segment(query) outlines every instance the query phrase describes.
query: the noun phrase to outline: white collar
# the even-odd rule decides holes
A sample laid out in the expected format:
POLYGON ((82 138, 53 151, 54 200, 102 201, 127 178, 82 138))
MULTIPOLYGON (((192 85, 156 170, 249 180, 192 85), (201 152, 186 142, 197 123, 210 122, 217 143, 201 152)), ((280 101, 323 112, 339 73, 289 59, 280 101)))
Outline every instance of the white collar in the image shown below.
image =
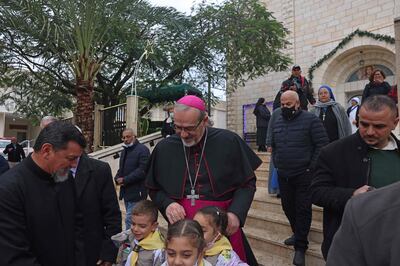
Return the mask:
MULTIPOLYGON (((380 149, 379 150, 397 150, 398 148, 397 143, 393 137, 393 136, 390 135, 389 140, 386 146, 380 149)), ((374 147, 371 148, 376 149, 378 150, 378 148, 374 147)))

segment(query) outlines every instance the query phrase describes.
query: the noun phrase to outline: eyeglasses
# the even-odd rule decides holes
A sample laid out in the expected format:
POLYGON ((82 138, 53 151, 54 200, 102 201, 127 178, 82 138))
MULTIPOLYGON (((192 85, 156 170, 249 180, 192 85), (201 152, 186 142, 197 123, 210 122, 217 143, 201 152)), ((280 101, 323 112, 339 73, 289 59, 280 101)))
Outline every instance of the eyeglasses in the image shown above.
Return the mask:
POLYGON ((174 129, 178 132, 179 132, 183 131, 192 133, 196 130, 203 120, 201 120, 194 126, 184 127, 176 126, 178 125, 174 124, 174 129))

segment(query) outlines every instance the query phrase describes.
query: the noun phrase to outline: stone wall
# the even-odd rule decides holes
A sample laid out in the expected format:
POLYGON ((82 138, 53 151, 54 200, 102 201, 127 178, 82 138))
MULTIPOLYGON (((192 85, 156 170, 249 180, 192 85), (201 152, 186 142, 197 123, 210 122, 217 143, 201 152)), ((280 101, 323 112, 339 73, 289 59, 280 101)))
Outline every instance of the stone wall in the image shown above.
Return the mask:
MULTIPOLYGON (((264 0, 262 1, 278 20, 282 22, 290 32, 288 39, 291 43, 285 52, 290 55, 294 63, 301 65, 303 74, 308 76, 308 68, 326 54, 336 47, 341 40, 357 29, 394 36, 393 20, 395 16, 395 12, 399 13, 400 7, 398 0, 292 0, 264 0)), ((259 97, 264 97, 268 101, 272 101, 280 87, 281 82, 290 75, 290 68, 287 72, 270 73, 262 77, 247 82, 244 87, 238 88, 236 92, 227 95, 228 105, 227 127, 240 134, 243 128, 242 115, 242 108, 243 104, 255 103, 259 97)), ((367 45, 372 44, 380 46, 372 39, 359 41, 359 45, 367 45)), ((389 51, 394 52, 394 45, 390 46, 382 42, 382 47, 389 51)), ((318 83, 326 82, 323 78, 324 73, 320 73, 320 79, 318 83)), ((254 117, 249 117, 248 125, 252 125, 254 117)), ((393 60, 392 65, 396 65, 393 60)))

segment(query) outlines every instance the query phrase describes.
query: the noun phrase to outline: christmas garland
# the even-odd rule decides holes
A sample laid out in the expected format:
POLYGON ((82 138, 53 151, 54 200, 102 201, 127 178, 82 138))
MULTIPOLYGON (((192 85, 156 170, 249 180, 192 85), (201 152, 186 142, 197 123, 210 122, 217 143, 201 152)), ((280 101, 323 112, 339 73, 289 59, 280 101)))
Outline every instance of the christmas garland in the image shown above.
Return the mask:
POLYGON ((387 43, 394 44, 396 40, 392 37, 387 35, 376 34, 366 31, 362 31, 358 29, 357 29, 346 37, 330 52, 320 59, 314 64, 309 68, 309 78, 310 82, 311 82, 313 78, 313 74, 314 70, 320 66, 327 60, 333 56, 338 50, 342 48, 348 43, 349 43, 354 36, 365 37, 369 37, 376 40, 381 41, 383 41, 387 43))

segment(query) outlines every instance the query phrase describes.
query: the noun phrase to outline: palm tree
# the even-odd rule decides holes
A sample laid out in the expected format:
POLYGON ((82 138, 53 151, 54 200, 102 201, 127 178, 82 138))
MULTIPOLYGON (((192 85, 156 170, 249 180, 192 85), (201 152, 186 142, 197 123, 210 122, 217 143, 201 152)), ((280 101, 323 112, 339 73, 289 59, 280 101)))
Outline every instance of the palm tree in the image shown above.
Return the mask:
MULTIPOLYGON (((93 132, 93 112, 94 108, 93 99, 95 78, 100 69, 102 61, 100 55, 104 46, 104 38, 107 28, 103 27, 105 17, 103 13, 106 7, 106 1, 96 0, 76 1, 63 1, 51 0, 47 1, 24 0, 8 2, 1 7, 1 22, 3 26, 8 26, 20 29, 19 34, 30 34, 32 42, 36 42, 38 46, 42 46, 35 60, 47 60, 62 61, 69 66, 70 81, 65 81, 64 85, 75 88, 73 93, 76 97, 75 122, 81 129, 88 142, 88 150, 92 150, 93 132), (55 59, 54 55, 59 55, 55 59)), ((36 63, 31 59, 30 51, 23 51, 26 55, 25 67, 29 69, 36 63)), ((69 69, 51 69, 55 72, 65 72, 69 69)))

